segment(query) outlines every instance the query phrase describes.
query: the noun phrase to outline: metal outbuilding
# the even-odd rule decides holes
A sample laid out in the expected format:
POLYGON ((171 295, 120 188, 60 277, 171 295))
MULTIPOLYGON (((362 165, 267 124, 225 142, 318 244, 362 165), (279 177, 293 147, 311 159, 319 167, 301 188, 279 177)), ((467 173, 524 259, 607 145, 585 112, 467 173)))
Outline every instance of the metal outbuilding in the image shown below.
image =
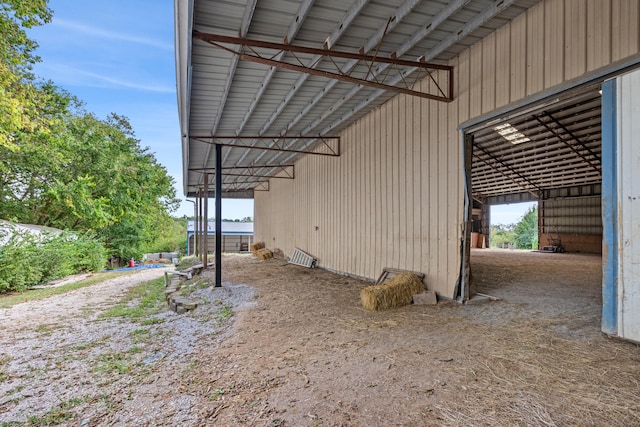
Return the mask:
POLYGON ((560 236, 572 251, 603 251, 603 331, 640 341, 635 266, 640 250, 628 242, 638 240, 636 194, 638 153, 625 130, 634 123, 633 92, 636 82, 625 75, 640 65, 640 2, 636 0, 351 0, 344 2, 329 0, 258 1, 176 0, 176 64, 182 143, 184 194, 199 199, 201 208, 210 196, 255 198, 255 238, 289 253, 297 246, 316 256, 323 268, 374 279, 385 266, 424 272, 428 286, 441 297, 466 301, 473 292, 469 283, 470 227, 474 207, 482 212, 482 233, 487 234, 489 205, 534 199, 540 204, 540 240, 560 236), (612 205, 613 195, 629 202, 612 205))
MULTIPOLYGON (((222 227, 221 231, 222 241, 222 252, 237 252, 248 251, 253 241, 253 222, 222 221, 222 227)), ((186 237, 186 255, 192 255, 196 253, 196 247, 197 243, 195 225, 195 221, 188 221, 186 237)), ((206 234, 208 242, 207 248, 215 248, 215 221, 208 221, 206 234)))

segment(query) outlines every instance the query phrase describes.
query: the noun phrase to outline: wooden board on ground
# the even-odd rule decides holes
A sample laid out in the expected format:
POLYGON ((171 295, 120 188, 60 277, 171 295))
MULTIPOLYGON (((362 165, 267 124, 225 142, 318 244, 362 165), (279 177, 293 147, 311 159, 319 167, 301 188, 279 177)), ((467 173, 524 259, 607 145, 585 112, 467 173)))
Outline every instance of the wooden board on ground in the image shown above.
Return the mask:
POLYGON ((420 279, 420 280, 424 281, 425 275, 424 273, 398 269, 387 267, 385 267, 382 272, 377 281, 376 280, 376 285, 382 284, 387 280, 391 279, 398 274, 405 273, 411 273, 417 275, 420 279))

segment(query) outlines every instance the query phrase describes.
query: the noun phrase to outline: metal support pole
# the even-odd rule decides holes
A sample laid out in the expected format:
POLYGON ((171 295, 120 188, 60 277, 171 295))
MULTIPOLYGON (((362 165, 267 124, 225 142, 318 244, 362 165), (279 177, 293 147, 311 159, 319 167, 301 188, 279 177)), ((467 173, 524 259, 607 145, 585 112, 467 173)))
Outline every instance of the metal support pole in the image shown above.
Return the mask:
POLYGON ((189 238, 187 238, 187 246, 186 251, 188 255, 194 255, 194 253, 197 257, 197 250, 196 241, 197 231, 196 210, 196 201, 192 200, 185 199, 186 202, 190 202, 194 204, 194 214, 193 218, 194 222, 194 226, 193 233, 194 241, 193 254, 190 250, 190 247, 189 238))
POLYGON ((208 189, 209 174, 205 172, 204 177, 204 216, 203 220, 204 240, 203 261, 204 269, 207 270, 208 258, 208 203, 209 187, 208 189))
POLYGON ((199 254, 198 245, 199 241, 198 234, 199 230, 198 227, 198 223, 197 206, 198 200, 197 195, 194 202, 194 214, 193 218, 194 224, 194 254, 197 258, 199 254))
POLYGON ((221 204, 222 188, 222 145, 216 144, 215 148, 216 150, 216 161, 215 184, 215 230, 216 236, 215 241, 216 245, 215 254, 215 287, 219 287, 222 286, 222 267, 221 263, 222 241, 222 230, 221 232, 222 224, 221 204))
POLYGON ((203 233, 202 221, 203 213, 203 207, 202 190, 198 189, 199 210, 198 215, 199 227, 198 225, 199 233, 199 257, 202 264, 203 261, 203 242, 204 244, 203 233))

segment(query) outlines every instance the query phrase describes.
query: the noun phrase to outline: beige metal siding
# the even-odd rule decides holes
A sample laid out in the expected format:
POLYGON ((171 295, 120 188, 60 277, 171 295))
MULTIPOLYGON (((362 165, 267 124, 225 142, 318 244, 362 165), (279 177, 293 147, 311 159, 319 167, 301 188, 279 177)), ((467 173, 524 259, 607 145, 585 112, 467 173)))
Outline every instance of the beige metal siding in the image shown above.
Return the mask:
POLYGON ((612 21, 612 60, 615 61, 626 57, 638 51, 638 13, 639 5, 637 0, 612 0, 612 13, 611 17, 612 21))
POLYGON ((564 79, 567 80, 580 76, 586 72, 586 64, 587 60, 586 49, 587 38, 586 27, 586 16, 587 8, 584 7, 584 0, 566 0, 565 7, 565 11, 567 18, 565 21, 564 34, 565 43, 564 50, 564 56, 565 72, 564 79))
POLYGON ((599 0, 588 0, 586 25, 587 31, 587 69, 591 70, 604 66, 611 61, 611 3, 599 0))
POLYGON ((256 192, 256 240, 262 240, 271 248, 280 247, 287 255, 297 246, 317 257, 322 267, 374 279, 386 266, 422 271, 427 275, 427 283, 442 294, 452 296, 450 285, 456 281, 460 264, 458 245, 450 247, 445 242, 458 240, 462 215, 457 203, 448 200, 453 193, 462 198, 460 168, 448 168, 447 164, 458 163, 460 149, 454 122, 439 126, 430 125, 422 113, 441 121, 457 120, 458 115, 449 112, 458 106, 431 102, 400 95, 345 131, 342 136, 342 155, 339 159, 308 156, 296 164, 296 180, 272 180, 270 192, 256 192), (443 144, 429 144, 430 138, 441 140, 443 144))
MULTIPOLYGON (((495 85, 496 93, 496 107, 504 106, 510 102, 510 66, 504 66, 501 64, 510 64, 511 49, 510 42, 510 37, 511 25, 507 24, 497 31, 496 36, 496 63, 495 67, 496 81, 495 85)), ((461 117, 461 122, 467 118, 461 117)))
MULTIPOLYGON (((545 38, 551 36, 547 32, 541 29, 545 28, 545 2, 541 2, 526 12, 526 24, 527 43, 524 47, 526 54, 526 78, 523 78, 523 85, 526 85, 526 95, 530 95, 538 92, 544 89, 544 68, 545 64, 544 55, 545 38)), ((514 21, 511 27, 523 27, 525 24, 514 21)), ((511 100, 515 101, 525 95, 522 91, 518 96, 512 96, 511 100)), ((513 63, 519 62, 516 58, 513 63)))
POLYGON ((609 63, 638 53, 639 27, 638 0, 544 0, 490 36, 470 47, 451 62, 455 69, 455 101, 447 104, 399 95, 370 113, 342 133, 342 156, 338 158, 308 156, 297 163, 295 181, 272 179, 270 192, 256 193, 256 238, 266 242, 268 247, 279 247, 289 254, 295 245, 317 256, 322 267, 374 279, 385 266, 423 271, 426 275, 428 286, 445 296, 452 297, 460 269, 460 239, 462 235, 463 191, 461 136, 456 128, 460 123, 599 68, 606 67, 609 63))
MULTIPOLYGON (((544 83, 545 87, 551 87, 560 84, 563 80, 565 70, 564 57, 565 53, 564 44, 564 29, 566 25, 564 11, 564 1, 549 1, 545 3, 545 18, 544 23, 545 27, 544 54, 544 83)), ((535 50, 539 46, 532 46, 535 50)))

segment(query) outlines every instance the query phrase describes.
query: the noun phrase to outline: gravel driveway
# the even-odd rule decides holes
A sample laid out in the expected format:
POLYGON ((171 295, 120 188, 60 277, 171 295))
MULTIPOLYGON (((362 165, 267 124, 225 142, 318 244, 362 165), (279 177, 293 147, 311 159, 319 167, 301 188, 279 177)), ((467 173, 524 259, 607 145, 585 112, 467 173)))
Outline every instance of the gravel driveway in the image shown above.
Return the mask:
POLYGON ((197 290, 193 297, 198 298, 200 306, 191 314, 178 315, 162 307, 160 312, 142 319, 132 319, 125 317, 105 317, 100 315, 120 302, 132 286, 163 276, 165 269, 153 269, 134 273, 42 300, 23 303, 8 309, 0 309, 0 320, 3 326, 0 332, 0 425, 184 425, 195 425, 197 416, 192 410, 200 398, 184 392, 183 375, 198 367, 194 355, 197 346, 215 347, 222 337, 235 310, 246 305, 253 298, 253 290, 250 286, 225 284, 223 288, 206 288, 197 290), (223 306, 228 309, 223 319, 216 314, 223 306))

